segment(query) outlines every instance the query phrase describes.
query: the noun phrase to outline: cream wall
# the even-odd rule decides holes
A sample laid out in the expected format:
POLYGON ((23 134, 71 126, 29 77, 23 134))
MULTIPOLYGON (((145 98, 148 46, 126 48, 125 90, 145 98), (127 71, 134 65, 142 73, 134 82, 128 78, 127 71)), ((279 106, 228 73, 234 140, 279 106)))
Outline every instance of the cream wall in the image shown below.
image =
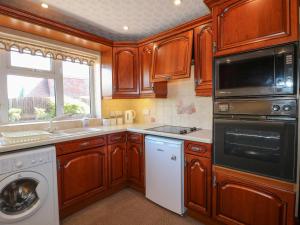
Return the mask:
POLYGON ((213 110, 212 97, 195 97, 193 73, 194 69, 192 65, 191 78, 172 81, 168 82, 168 99, 121 99, 117 100, 111 99, 102 100, 102 112, 104 117, 108 117, 110 111, 120 110, 123 111, 129 109, 134 109, 137 113, 136 123, 154 122, 172 125, 189 126, 195 126, 203 128, 212 129, 212 120, 213 110), (150 109, 150 116, 144 116, 143 113, 145 109, 150 109))

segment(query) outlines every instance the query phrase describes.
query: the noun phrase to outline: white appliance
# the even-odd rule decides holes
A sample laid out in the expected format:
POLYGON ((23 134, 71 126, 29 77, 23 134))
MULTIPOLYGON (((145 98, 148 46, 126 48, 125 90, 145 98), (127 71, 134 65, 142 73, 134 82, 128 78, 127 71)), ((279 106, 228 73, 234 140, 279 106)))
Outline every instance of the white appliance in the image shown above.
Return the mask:
POLYGON ((136 112, 133 110, 128 110, 124 112, 125 119, 125 123, 127 124, 131 124, 133 123, 135 118, 136 118, 136 112))
POLYGON ((14 153, 9 153, 0 155, 0 225, 59 225, 58 206, 57 184, 55 147, 51 146, 14 153))
POLYGON ((145 141, 145 160, 146 194, 146 198, 176 213, 181 215, 185 212, 184 203, 184 142, 179 140, 153 136, 146 136, 145 141))

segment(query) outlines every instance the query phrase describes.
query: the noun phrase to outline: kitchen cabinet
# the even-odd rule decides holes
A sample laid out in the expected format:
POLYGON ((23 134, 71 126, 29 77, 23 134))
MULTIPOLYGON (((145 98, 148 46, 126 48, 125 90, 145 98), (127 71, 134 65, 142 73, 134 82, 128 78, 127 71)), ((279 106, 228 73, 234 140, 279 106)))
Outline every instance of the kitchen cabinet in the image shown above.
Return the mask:
POLYGON ((122 142, 114 144, 108 146, 108 184, 110 188, 113 187, 118 187, 124 185, 126 182, 127 177, 126 170, 126 142, 122 142))
POLYGON ((211 23, 206 23, 194 29, 194 70, 195 90, 197 96, 212 96, 212 91, 213 57, 213 32, 211 23))
POLYGON ((167 96, 167 83, 166 81, 158 82, 154 82, 156 83, 151 82, 151 69, 152 63, 153 47, 153 43, 151 43, 144 46, 139 47, 139 56, 140 84, 140 96, 143 97, 149 97, 166 98, 167 96))
POLYGON ((221 0, 217 1, 210 0, 206 0, 205 3, 212 8, 212 15, 216 56, 235 53, 279 44, 286 43, 298 40, 298 0, 233 0, 225 1, 221 0))
POLYGON ((185 205, 188 209, 188 211, 193 211, 194 213, 206 216, 211 216, 211 196, 212 176, 211 149, 211 145, 209 144, 187 141, 185 141, 185 197, 185 205))
POLYGON ((59 199, 61 210, 67 207, 70 207, 76 204, 79 204, 87 198, 99 193, 107 190, 107 151, 105 146, 101 147, 96 147, 78 152, 62 155, 57 158, 59 167, 58 169, 59 177, 58 175, 59 183, 59 199))
POLYGON ((139 87, 138 64, 138 48, 134 47, 113 47, 113 80, 112 78, 113 85, 113 98, 134 98, 139 97, 139 87))
POLYGON ((233 225, 265 225, 269 224, 276 225, 294 225, 295 195, 293 188, 294 184, 292 184, 276 180, 227 169, 220 167, 214 167, 214 176, 213 199, 213 215, 215 219, 226 224, 233 225))
POLYGON ((153 54, 152 59, 151 81, 156 82, 177 79, 190 77, 191 60, 192 54, 193 34, 193 30, 174 35, 170 37, 154 42, 153 54))
POLYGON ((145 158, 144 157, 143 136, 142 134, 128 132, 127 145, 127 178, 130 186, 131 186, 143 192, 144 190, 144 162, 145 158))

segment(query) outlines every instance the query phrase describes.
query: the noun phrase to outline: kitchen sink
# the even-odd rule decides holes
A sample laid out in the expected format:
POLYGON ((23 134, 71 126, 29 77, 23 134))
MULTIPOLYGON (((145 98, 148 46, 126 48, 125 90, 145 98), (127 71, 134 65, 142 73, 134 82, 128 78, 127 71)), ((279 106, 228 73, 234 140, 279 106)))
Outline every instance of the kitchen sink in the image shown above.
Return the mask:
POLYGON ((101 128, 71 128, 73 129, 59 130, 58 130, 53 133, 54 135, 58 134, 59 136, 59 134, 63 135, 66 134, 64 135, 69 135, 81 133, 85 133, 98 132, 102 130, 101 128))

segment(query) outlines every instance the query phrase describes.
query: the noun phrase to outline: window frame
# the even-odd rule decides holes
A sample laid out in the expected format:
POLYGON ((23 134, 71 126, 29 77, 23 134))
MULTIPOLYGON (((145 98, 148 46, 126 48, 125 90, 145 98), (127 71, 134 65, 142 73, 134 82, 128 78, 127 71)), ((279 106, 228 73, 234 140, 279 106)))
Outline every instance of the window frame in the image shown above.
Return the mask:
MULTIPOLYGON (((46 122, 50 120, 34 120, 22 121, 13 122, 9 121, 9 117, 8 110, 9 112, 7 79, 8 75, 14 75, 18 76, 39 78, 52 79, 54 80, 55 101, 56 109, 56 117, 64 116, 64 99, 63 76, 63 61, 61 60, 50 58, 50 66, 51 70, 49 71, 45 70, 33 69, 22 67, 12 66, 11 64, 10 55, 11 51, 0 50, 0 90, 2 90, 0 96, 0 125, 25 123, 46 122)), ((94 66, 89 65, 89 79, 90 109, 90 113, 85 116, 92 117, 96 117, 96 112, 95 85, 94 83, 95 79, 94 66)))

